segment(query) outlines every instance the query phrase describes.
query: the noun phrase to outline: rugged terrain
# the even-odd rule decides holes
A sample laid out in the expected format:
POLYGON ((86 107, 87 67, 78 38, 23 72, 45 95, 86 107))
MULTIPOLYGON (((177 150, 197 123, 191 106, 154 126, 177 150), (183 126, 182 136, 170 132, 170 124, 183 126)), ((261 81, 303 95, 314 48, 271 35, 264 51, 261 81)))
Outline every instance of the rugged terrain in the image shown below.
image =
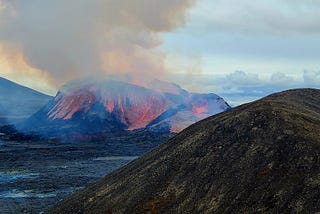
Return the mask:
POLYGON ((164 144, 120 169, 108 175, 96 183, 78 192, 52 209, 51 213, 201 213, 314 213, 320 211, 320 131, 320 90, 310 89, 299 89, 286 91, 269 96, 258 101, 240 106, 224 113, 219 114, 192 125, 164 144))
POLYGON ((91 136, 95 140, 100 137, 102 140, 112 136, 113 134, 125 130, 129 131, 147 128, 156 132, 165 132, 167 133, 178 132, 191 124, 207 117, 230 109, 230 107, 220 96, 213 94, 200 94, 190 93, 173 84, 159 81, 154 81, 151 85, 144 85, 142 86, 131 83, 106 79, 99 80, 95 79, 82 79, 69 82, 61 88, 54 99, 18 127, 22 131, 30 133, 31 132, 48 137, 65 136, 64 139, 75 139, 78 141, 88 140, 91 136))
POLYGON ((29 117, 45 105, 52 97, 41 93, 26 87, 20 85, 0 77, 0 126, 6 124, 19 122, 29 117))
POLYGON ((102 142, 85 142, 63 143, 52 140, 42 139, 36 136, 30 136, 19 133, 10 126, 0 127, 0 214, 20 213, 37 214, 45 211, 51 206, 65 198, 77 190, 99 179, 104 175, 111 172, 135 158, 146 152, 168 139, 171 135, 150 132, 143 130, 139 130, 121 134, 107 139, 102 142))
POLYGON ((198 94, 190 93, 182 89, 177 85, 160 81, 132 83, 126 82, 105 80, 99 81, 86 79, 70 82, 62 87, 55 98, 50 97, 0 78, 0 142, 0 213, 41 213, 77 190, 82 188, 162 143, 172 137, 173 133, 203 118, 230 108, 224 100, 215 94, 198 94), (34 113, 31 117, 21 122, 20 121, 34 113))

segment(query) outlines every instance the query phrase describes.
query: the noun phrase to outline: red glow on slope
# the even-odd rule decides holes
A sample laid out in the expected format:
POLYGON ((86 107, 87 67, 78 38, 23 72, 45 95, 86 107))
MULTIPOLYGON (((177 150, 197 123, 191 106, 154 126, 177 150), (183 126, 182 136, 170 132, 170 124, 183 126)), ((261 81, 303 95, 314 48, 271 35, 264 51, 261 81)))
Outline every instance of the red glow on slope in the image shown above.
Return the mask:
POLYGON ((122 103, 121 97, 119 95, 117 102, 119 108, 121 113, 124 113, 124 109, 122 103))
POLYGON ((109 118, 121 124, 129 130, 133 130, 146 127, 153 121, 152 125, 158 126, 159 122, 167 125, 162 127, 170 127, 171 131, 176 133, 180 131, 193 123, 211 115, 212 111, 216 111, 212 104, 218 101, 211 95, 191 94, 172 84, 164 84, 155 81, 153 87, 160 90, 149 89, 121 82, 113 81, 84 84, 75 84, 64 88, 57 96, 54 101, 54 104, 48 114, 50 119, 61 119, 68 120, 73 118, 78 119, 89 117, 93 115, 104 122, 109 118), (164 114, 160 119, 156 120, 159 116, 166 112, 171 113, 177 109, 179 109, 175 115, 167 117, 168 114, 164 114), (165 94, 170 90, 181 93, 177 96, 171 96, 176 93, 165 94), (168 85, 173 87, 167 87, 168 85), (160 92, 167 91, 165 93, 160 92))
POLYGON ((66 93, 58 95, 55 100, 55 105, 48 114, 49 118, 54 119, 62 119, 67 120, 72 119, 75 113, 80 112, 86 114, 94 104, 100 104, 104 106, 106 110, 123 124, 127 126, 128 130, 132 130, 146 127, 149 123, 161 115, 168 107, 166 98, 161 95, 151 91, 146 91, 143 89, 132 88, 132 90, 124 91, 116 91, 116 89, 103 91, 97 93, 98 89, 86 88, 83 89, 71 90, 66 93))
POLYGON ((197 115, 204 113, 207 113, 208 111, 208 107, 205 103, 204 105, 193 105, 192 108, 192 112, 197 115))
POLYGON ((146 95, 138 97, 131 94, 124 97, 118 97, 115 105, 113 101, 107 100, 106 102, 111 106, 113 106, 113 110, 112 113, 124 123, 128 126, 128 130, 132 130, 145 127, 153 120, 159 116, 165 111, 167 107, 166 100, 161 97, 156 97, 153 95, 146 95))
POLYGON ((132 103, 128 109, 129 111, 127 115, 128 121, 129 119, 130 124, 128 128, 130 130, 146 127, 151 121, 155 119, 159 116, 167 109, 167 105, 165 100, 159 100, 154 98, 156 97, 152 96, 148 97, 146 101, 141 105, 139 101, 137 101, 134 103, 132 103), (129 112, 134 112, 134 114, 130 114, 129 112))
POLYGON ((54 119, 62 119, 67 120, 71 119, 76 112, 80 111, 87 112, 89 109, 92 103, 96 102, 96 98, 93 93, 86 91, 80 90, 78 91, 77 91, 73 94, 69 96, 58 96, 56 99, 56 104, 51 110, 48 114, 49 118, 54 119))
POLYGON ((108 100, 106 104, 106 108, 109 113, 111 113, 114 109, 115 106, 113 101, 109 100, 108 100))

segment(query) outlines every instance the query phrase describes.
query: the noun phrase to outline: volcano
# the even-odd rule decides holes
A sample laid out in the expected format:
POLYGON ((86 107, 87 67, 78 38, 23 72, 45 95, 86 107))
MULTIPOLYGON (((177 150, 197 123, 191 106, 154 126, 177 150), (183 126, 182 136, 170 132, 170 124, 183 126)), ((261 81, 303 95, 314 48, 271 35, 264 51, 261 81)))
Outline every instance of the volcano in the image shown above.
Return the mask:
POLYGON ((107 79, 103 80, 89 79, 85 80, 77 80, 69 82, 60 89, 55 98, 30 118, 22 124, 21 128, 25 131, 35 132, 48 136, 58 136, 72 134, 83 134, 90 135, 102 133, 109 135, 123 130, 128 131, 143 129, 153 130, 157 132, 162 132, 175 133, 180 131, 191 124, 204 118, 230 109, 230 107, 220 96, 213 94, 200 94, 190 93, 182 89, 178 85, 156 80, 142 84, 142 86, 126 82, 107 79))
POLYGON ((157 148, 107 176, 96 183, 73 195, 68 199, 60 203, 53 209, 52 213, 199 213, 317 213, 320 209, 320 163, 319 159, 320 147, 320 90, 312 89, 298 89, 274 94, 258 101, 240 106, 221 114, 213 116, 189 127, 167 142, 162 144, 157 148))

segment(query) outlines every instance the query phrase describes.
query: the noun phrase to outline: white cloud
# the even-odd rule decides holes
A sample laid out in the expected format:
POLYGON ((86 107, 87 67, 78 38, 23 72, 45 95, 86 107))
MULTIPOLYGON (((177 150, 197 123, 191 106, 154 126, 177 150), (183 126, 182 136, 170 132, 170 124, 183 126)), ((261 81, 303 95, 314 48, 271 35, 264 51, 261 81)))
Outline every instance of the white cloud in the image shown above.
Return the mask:
MULTIPOLYGON (((320 88, 320 72, 301 71, 299 75, 295 74, 289 74, 281 72, 275 72, 264 75, 242 71, 235 71, 229 74, 217 75, 204 74, 191 76, 193 83, 199 85, 200 92, 212 92, 220 95, 227 100, 230 104, 234 106, 258 99, 273 93, 293 88, 315 87, 320 88)), ((188 82, 181 82, 182 86, 190 90, 188 87, 188 82)))
POLYGON ((208 27, 213 28, 218 31, 229 31, 275 33, 320 33, 320 14, 319 12, 320 2, 312 0, 273 0, 263 1, 241 0, 199 0, 198 8, 192 13, 199 18, 195 21, 198 23, 201 19, 206 24, 202 27, 208 27))
POLYGON ((303 73, 303 77, 304 81, 307 86, 315 86, 320 87, 320 71, 315 71, 305 70, 303 73))
POLYGON ((271 76, 270 80, 270 84, 277 85, 287 85, 289 86, 295 83, 295 81, 293 77, 286 75, 288 74, 278 72, 277 73, 273 73, 271 76))
POLYGON ((243 71, 234 71, 234 72, 227 75, 226 78, 229 81, 236 85, 255 85, 260 83, 261 81, 259 78, 258 74, 250 74, 243 71))

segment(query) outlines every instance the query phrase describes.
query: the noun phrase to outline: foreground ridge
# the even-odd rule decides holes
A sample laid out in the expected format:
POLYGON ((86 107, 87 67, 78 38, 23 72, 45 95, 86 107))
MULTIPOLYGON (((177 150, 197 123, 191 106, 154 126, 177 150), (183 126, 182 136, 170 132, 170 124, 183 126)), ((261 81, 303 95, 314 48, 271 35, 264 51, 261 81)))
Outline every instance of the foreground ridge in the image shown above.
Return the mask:
POLYGON ((320 211, 320 131, 320 90, 314 89, 296 89, 274 94, 255 102, 243 105, 226 112, 216 115, 190 126, 175 137, 147 154, 103 178, 98 182, 76 193, 66 200, 55 206, 50 212, 55 213, 233 213, 237 212, 244 213, 293 213, 311 213, 320 211))

